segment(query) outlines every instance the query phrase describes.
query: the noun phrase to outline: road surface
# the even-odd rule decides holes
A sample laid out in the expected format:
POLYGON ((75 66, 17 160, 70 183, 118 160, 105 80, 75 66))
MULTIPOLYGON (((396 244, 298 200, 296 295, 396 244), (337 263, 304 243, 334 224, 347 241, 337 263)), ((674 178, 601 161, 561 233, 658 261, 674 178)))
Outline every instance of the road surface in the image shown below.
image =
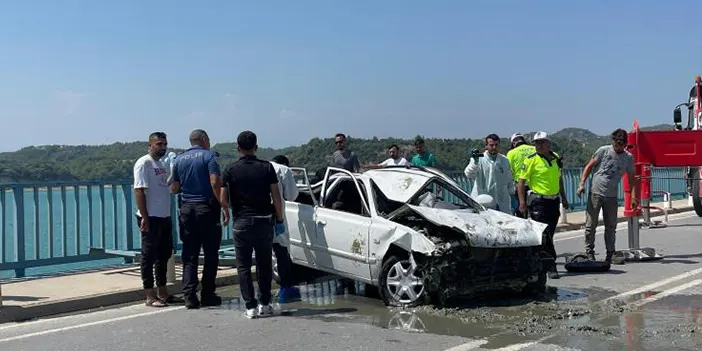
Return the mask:
MULTIPOLYGON (((496 300, 481 300, 456 308, 439 309, 426 307, 409 310, 387 309, 378 299, 345 293, 337 281, 329 280, 301 285, 304 301, 283 306, 277 316, 252 320, 244 318, 237 287, 223 287, 218 291, 227 299, 222 307, 190 311, 179 306, 162 309, 148 308, 140 304, 36 321, 0 326, 0 350, 26 351, 64 350, 68 351, 133 350, 156 347, 165 350, 228 349, 246 350, 427 350, 450 351, 483 350, 701 350, 702 344, 702 219, 689 213, 672 216, 668 228, 641 230, 641 245, 655 247, 665 258, 659 261, 635 262, 613 267, 609 273, 572 275, 562 270, 561 280, 551 280, 552 291, 536 300, 503 297, 496 300)), ((582 231, 557 233, 556 244, 558 253, 583 251, 582 231)), ((626 248, 626 224, 620 224, 618 232, 618 248, 626 248)), ((603 239, 600 231, 596 245, 602 251, 603 239)))

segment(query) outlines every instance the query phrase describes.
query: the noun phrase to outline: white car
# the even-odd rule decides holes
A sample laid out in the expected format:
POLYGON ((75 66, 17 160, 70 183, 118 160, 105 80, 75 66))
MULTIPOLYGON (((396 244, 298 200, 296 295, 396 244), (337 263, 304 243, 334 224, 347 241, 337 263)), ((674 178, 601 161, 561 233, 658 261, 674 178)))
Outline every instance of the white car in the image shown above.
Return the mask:
POLYGON ((292 168, 294 172, 303 172, 298 179, 299 197, 294 201, 285 201, 285 215, 290 237, 290 252, 292 263, 376 286, 385 304, 392 306, 415 306, 428 302, 443 304, 447 298, 471 295, 478 292, 506 289, 525 291, 544 290, 546 281, 546 264, 550 264, 540 250, 545 224, 517 217, 487 208, 470 197, 453 179, 433 168, 400 166, 353 173, 338 168, 328 167, 323 181, 310 186, 305 169, 292 168))

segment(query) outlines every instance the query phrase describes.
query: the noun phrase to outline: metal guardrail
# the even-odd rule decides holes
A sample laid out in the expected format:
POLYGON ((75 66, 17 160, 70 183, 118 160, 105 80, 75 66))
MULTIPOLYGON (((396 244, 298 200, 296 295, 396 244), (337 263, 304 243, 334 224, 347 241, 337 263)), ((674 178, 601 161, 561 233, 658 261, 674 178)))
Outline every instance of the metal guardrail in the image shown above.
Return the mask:
MULTIPOLYGON (((135 218, 136 204, 133 198, 131 181, 118 182, 56 182, 0 184, 0 273, 14 272, 14 277, 77 270, 103 265, 129 262, 130 258, 117 258, 109 254, 89 254, 90 248, 97 247, 108 250, 130 251, 140 249, 140 238, 135 218)), ((652 189, 670 192, 672 199, 685 198, 687 186, 682 179, 683 169, 662 168, 653 170, 653 180, 652 189)), ((585 199, 578 198, 575 194, 582 169, 565 169, 565 184, 572 210, 581 210, 585 208, 585 199)), ((472 183, 465 178, 462 171, 451 171, 446 173, 467 191, 472 189, 472 183)), ((176 250, 180 251, 179 229, 176 213, 177 203, 174 196, 172 203, 172 218, 174 230, 174 242, 178 243, 176 250)), ((223 230, 223 245, 231 244, 231 225, 223 230)), ((619 202, 623 203, 623 191, 619 189, 619 202)))

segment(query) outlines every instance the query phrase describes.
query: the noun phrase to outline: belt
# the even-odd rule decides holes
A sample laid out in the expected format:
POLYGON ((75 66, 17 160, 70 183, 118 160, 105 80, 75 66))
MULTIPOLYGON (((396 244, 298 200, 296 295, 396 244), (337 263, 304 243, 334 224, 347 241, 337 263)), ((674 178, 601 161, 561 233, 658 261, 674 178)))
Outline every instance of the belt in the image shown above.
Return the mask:
POLYGON ((559 196, 558 194, 554 195, 543 195, 535 193, 532 192, 532 196, 536 197, 537 198, 554 200, 559 198, 559 196))

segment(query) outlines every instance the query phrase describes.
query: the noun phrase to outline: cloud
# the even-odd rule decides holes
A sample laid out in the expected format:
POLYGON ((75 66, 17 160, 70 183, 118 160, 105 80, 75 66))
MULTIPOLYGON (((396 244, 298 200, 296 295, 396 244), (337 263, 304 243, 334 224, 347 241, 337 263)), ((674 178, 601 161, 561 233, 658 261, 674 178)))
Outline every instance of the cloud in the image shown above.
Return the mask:
POLYGON ((67 91, 54 91, 49 96, 49 102, 51 110, 63 115, 70 116, 74 116, 81 112, 85 104, 85 101, 88 94, 79 92, 67 91))
POLYGON ((237 112, 237 109, 240 102, 240 98, 238 95, 228 92, 224 94, 224 99, 225 105, 227 112, 233 113, 237 112))
POLYGON ((283 120, 288 120, 292 119, 296 117, 296 116, 293 110, 282 108, 279 113, 279 118, 283 120))

